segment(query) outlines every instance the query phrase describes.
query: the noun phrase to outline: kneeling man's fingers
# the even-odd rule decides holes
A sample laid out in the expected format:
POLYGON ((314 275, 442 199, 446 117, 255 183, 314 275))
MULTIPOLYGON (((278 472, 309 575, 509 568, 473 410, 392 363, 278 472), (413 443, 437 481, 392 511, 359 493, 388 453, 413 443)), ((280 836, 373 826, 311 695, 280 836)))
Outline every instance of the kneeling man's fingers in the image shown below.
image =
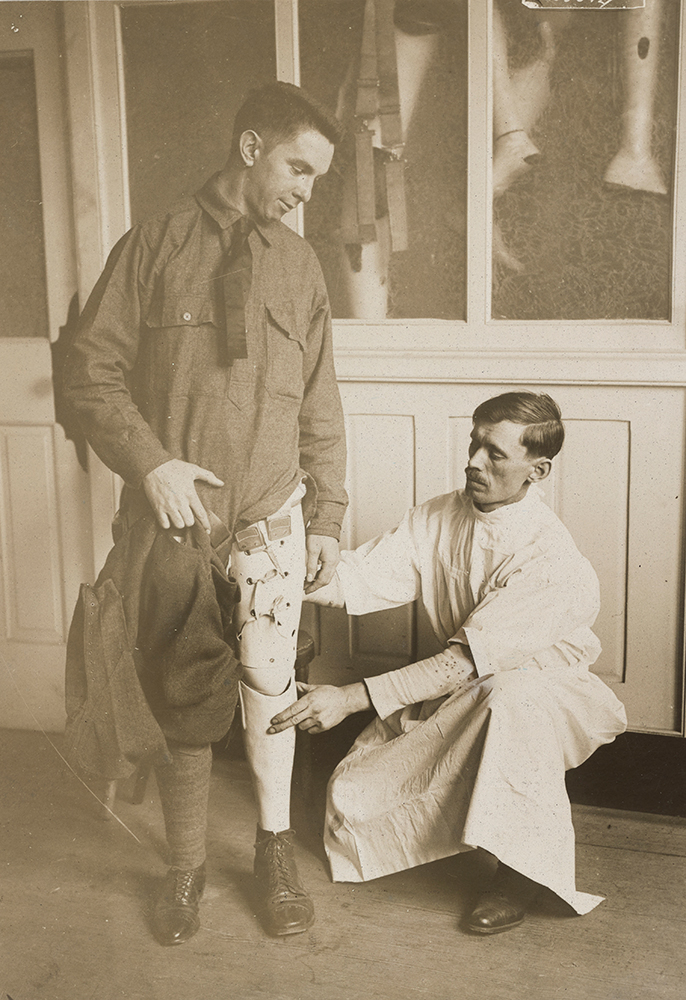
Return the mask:
POLYGON ((315 718, 309 717, 298 724, 298 728, 303 731, 316 732, 324 731, 326 727, 321 721, 315 718))
POLYGON ((278 722, 273 721, 267 730, 268 735, 284 731, 288 728, 296 726, 298 724, 296 719, 290 719, 278 722))
POLYGON ((274 717, 273 718, 268 732, 279 732, 291 726, 297 725, 306 718, 308 712, 308 708, 302 704, 302 700, 296 702, 288 708, 274 717))

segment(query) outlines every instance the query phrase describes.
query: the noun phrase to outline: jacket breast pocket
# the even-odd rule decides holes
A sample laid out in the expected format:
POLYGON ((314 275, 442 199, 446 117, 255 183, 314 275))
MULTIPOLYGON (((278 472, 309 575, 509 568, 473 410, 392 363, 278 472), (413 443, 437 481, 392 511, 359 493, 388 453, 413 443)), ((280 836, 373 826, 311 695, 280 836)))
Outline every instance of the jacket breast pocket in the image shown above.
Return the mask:
POLYGON ((222 305, 206 295, 195 295, 176 290, 155 298, 146 319, 149 336, 144 351, 147 383, 154 391, 165 395, 210 396, 217 398, 230 398, 239 409, 246 405, 252 397, 254 388, 254 365, 250 359, 238 359, 231 366, 226 355, 226 326, 222 305))
POLYGON ((172 294, 161 294, 154 297, 145 323, 150 329, 182 327, 193 328, 209 324, 218 327, 217 309, 213 300, 206 295, 191 294, 180 292, 172 294))
POLYGON ((302 401, 304 390, 304 377, 303 370, 307 328, 304 318, 299 316, 296 308, 287 303, 272 306, 268 305, 265 309, 265 328, 267 353, 266 389, 272 397, 298 401, 302 401))

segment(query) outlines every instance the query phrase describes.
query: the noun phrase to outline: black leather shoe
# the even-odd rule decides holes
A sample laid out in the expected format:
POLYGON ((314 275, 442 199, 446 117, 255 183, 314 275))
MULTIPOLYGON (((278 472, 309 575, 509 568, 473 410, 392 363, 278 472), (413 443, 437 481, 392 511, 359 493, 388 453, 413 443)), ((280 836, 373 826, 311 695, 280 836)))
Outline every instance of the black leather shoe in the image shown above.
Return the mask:
POLYGON ((196 934, 200 927, 199 904, 205 885, 206 870, 204 862, 199 868, 191 870, 170 868, 165 878, 161 892, 156 901, 153 914, 152 925, 153 933, 160 944, 168 946, 182 944, 196 934))
POLYGON ((468 927, 470 931, 481 934, 493 934, 505 931, 515 927, 523 922, 526 909, 499 891, 487 891, 480 896, 478 901, 468 920, 468 927))
POLYGON ((266 931, 273 936, 281 936, 305 932, 314 922, 314 907, 299 878, 293 850, 294 831, 290 830, 274 833, 261 830, 258 826, 254 870, 260 897, 260 915, 266 931))
POLYGON ((520 873, 499 863, 491 886, 479 898, 468 920, 468 929, 474 933, 485 934, 494 934, 509 930, 519 925, 523 922, 528 905, 532 902, 540 890, 540 886, 520 873))

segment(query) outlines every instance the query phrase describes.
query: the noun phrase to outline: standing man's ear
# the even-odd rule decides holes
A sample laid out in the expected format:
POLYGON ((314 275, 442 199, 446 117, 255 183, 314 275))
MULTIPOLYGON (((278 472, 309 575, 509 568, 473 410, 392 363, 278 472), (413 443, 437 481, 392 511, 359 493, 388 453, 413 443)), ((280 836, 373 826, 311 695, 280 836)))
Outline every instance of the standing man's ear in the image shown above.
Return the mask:
POLYGON ((539 482, 547 478, 550 473, 552 465, 552 461, 550 459, 543 457, 544 458, 537 459, 534 468, 528 478, 529 482, 539 482))
POLYGON ((242 160, 247 167, 252 166, 255 162, 259 155, 263 145, 262 141, 257 133, 252 130, 247 130, 241 134, 239 141, 239 149, 242 160))

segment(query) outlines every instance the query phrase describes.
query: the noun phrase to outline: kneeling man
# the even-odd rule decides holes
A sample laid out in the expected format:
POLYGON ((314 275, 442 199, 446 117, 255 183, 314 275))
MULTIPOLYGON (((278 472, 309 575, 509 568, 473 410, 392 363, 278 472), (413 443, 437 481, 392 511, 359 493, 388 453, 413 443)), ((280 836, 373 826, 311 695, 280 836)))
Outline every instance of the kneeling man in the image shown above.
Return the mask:
POLYGON ((479 846, 499 859, 494 879, 467 920, 470 931, 489 935, 518 925, 540 886, 549 887, 581 914, 593 909, 602 899, 575 890, 574 829, 563 775, 627 728, 624 708, 608 687, 589 670, 601 651, 592 629, 600 605, 597 575, 534 485, 546 478, 565 437, 559 407, 548 395, 511 391, 481 404, 474 413, 465 489, 440 496, 410 510, 396 528, 344 555, 332 583, 309 596, 315 602, 343 606, 354 616, 422 600, 443 650, 435 656, 346 687, 301 685, 301 699, 272 720, 271 733, 293 726, 317 732, 331 728, 351 713, 373 707, 378 714, 333 774, 328 791, 325 844, 335 882, 373 879, 479 846))

